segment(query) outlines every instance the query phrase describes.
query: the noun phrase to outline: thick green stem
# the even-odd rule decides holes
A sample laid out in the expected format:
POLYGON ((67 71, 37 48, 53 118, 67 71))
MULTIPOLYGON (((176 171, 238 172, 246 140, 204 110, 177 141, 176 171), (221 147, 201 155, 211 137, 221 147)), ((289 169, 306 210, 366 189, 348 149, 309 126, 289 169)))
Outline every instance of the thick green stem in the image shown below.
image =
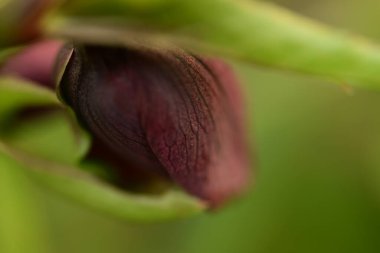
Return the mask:
POLYGON ((190 49, 244 60, 253 63, 315 75, 338 82, 363 87, 380 89, 380 47, 369 42, 364 39, 330 28, 271 4, 260 2, 245 1, 211 0, 198 1, 188 0, 146 0, 141 4, 136 4, 135 0, 122 1, 118 0, 99 1, 75 0, 62 7, 62 16, 58 19, 50 19, 46 30, 51 35, 67 37, 88 42, 127 44, 151 41, 161 44, 171 43, 190 49))

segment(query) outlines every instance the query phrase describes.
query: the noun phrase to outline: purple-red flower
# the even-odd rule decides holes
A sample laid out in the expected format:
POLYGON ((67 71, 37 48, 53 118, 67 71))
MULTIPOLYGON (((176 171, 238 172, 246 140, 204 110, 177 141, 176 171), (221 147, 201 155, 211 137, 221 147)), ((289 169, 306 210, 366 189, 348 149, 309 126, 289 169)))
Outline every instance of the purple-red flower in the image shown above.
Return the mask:
MULTIPOLYGON (((97 154, 103 149, 107 157, 117 161, 118 167, 127 171, 129 166, 156 173, 171 179, 190 193, 206 201, 214 208, 239 193, 245 188, 248 178, 248 159, 244 128, 242 99, 237 81, 231 69, 220 60, 202 58, 180 50, 165 50, 122 48, 84 45, 74 47, 68 56, 69 60, 59 84, 59 93, 63 101, 73 109, 82 125, 93 135, 97 146, 97 154)), ((32 54, 18 63, 8 64, 8 72, 13 69, 34 80, 47 84, 46 76, 37 66, 45 66, 45 71, 51 72, 51 65, 40 59, 40 64, 36 64, 35 68, 29 63, 31 73, 20 66, 34 58, 32 54)), ((50 51, 56 48, 50 44, 50 51)))

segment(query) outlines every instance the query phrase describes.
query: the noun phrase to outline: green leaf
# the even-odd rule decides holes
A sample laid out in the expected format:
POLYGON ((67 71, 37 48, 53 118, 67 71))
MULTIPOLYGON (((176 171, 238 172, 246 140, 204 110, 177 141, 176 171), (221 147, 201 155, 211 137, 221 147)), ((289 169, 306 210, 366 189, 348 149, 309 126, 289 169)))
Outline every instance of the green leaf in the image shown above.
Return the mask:
POLYGON ((54 92, 37 84, 14 78, 2 77, 0 81, 0 139, 13 146, 42 158, 61 163, 73 164, 78 162, 88 151, 90 144, 90 137, 87 133, 80 129, 73 116, 69 115, 68 111, 65 112, 54 92), (14 116, 19 110, 42 106, 56 110, 54 113, 50 113, 42 112, 41 115, 25 119, 11 120, 11 116, 14 116))
POLYGON ((334 29, 271 4, 259 1, 229 0, 205 0, 201 1, 185 0, 146 0, 139 4, 137 0, 111 0, 107 1, 95 0, 69 0, 61 8, 61 12, 46 19, 46 33, 52 36, 66 37, 77 41, 106 44, 117 44, 137 46, 145 45, 168 47, 178 46, 203 53, 207 53, 240 59, 253 63, 280 69, 285 69, 319 76, 336 82, 362 87, 380 89, 380 47, 362 38, 334 29))
POLYGON ((90 145, 90 140, 89 135, 79 128, 69 114, 63 111, 58 111, 51 113, 45 113, 27 120, 16 121, 2 136, 3 141, 15 147, 25 151, 33 155, 52 161, 65 164, 76 164, 84 157, 88 150, 90 145))
POLYGON ((44 221, 38 205, 38 200, 28 179, 24 172, 16 162, 8 155, 0 151, 0 252, 9 253, 41 253, 48 252, 46 242, 46 233, 44 221))
POLYGON ((4 144, 0 143, 0 151, 12 156, 15 159, 39 182, 47 188, 66 197, 92 209, 129 221, 148 222, 153 222, 188 217, 201 212, 205 209, 206 205, 199 200, 177 190, 171 190, 161 195, 154 195, 134 194, 123 191, 101 181, 92 175, 84 172, 77 168, 62 165, 46 161, 26 154, 11 148, 4 144))
POLYGON ((28 106, 60 106, 60 103, 56 96, 54 92, 37 84, 21 79, 14 77, 6 77, 2 76, 4 77, 0 77, 0 125, 6 118, 6 117, 17 111, 28 106))

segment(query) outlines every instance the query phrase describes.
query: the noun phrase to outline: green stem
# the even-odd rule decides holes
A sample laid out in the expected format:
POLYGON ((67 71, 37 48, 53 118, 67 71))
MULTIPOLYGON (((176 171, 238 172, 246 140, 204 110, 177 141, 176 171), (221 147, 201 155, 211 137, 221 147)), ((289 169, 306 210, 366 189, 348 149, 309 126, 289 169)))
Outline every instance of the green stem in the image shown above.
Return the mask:
POLYGON ((62 17, 54 20, 50 19, 46 30, 50 35, 67 37, 86 42, 113 43, 122 44, 144 41, 158 41, 158 44, 171 43, 190 49, 244 60, 252 63, 264 65, 274 68, 283 69, 305 73, 329 79, 339 83, 350 84, 360 87, 380 89, 380 47, 362 38, 348 34, 303 17, 274 5, 263 2, 216 0, 193 1, 189 0, 144 0, 144 4, 138 5, 135 0, 119 1, 121 0, 97 1, 78 0, 72 1, 62 7, 62 17), (133 35, 137 38, 134 42, 133 35))

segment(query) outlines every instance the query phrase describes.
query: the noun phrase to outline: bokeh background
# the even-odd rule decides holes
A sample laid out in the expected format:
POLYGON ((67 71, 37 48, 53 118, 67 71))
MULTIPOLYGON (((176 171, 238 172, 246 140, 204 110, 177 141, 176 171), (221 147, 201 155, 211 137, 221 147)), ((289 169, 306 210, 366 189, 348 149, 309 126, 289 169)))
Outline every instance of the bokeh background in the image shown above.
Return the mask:
MULTIPOLYGON (((284 252, 295 253, 380 252, 380 92, 350 89, 344 83, 340 86, 315 78, 294 73, 275 71, 256 66, 234 63, 237 71, 240 75, 246 98, 250 140, 252 144, 252 158, 256 174, 255 184, 247 194, 229 206, 214 213, 208 213, 185 220, 150 225, 133 224, 94 212, 39 189, 39 200, 42 204, 42 212, 47 224, 49 244, 53 253, 99 253, 110 252, 149 253, 153 252, 174 253, 261 253, 284 252)), ((321 0, 315 1, 293 0, 278 0, 273 2, 342 29, 365 35, 380 42, 380 0, 321 0)))

